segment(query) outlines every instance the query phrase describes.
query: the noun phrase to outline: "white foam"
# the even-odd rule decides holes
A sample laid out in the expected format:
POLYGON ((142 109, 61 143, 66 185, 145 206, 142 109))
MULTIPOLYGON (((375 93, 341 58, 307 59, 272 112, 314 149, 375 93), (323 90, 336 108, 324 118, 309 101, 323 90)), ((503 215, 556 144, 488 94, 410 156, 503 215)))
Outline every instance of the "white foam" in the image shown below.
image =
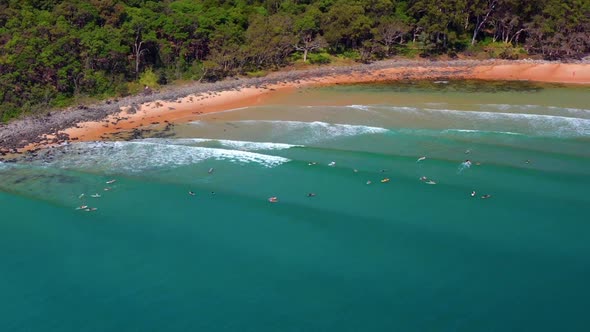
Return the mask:
POLYGON ((584 117, 590 117, 590 111, 589 109, 569 108, 565 108, 550 106, 548 108, 554 111, 559 111, 576 116, 577 117, 581 116, 584 117))
POLYGON ((404 106, 389 106, 386 108, 391 110, 398 111, 415 112, 420 110, 420 109, 416 107, 404 106))
POLYGON ((299 128, 321 129, 325 130, 336 136, 351 136, 365 134, 375 134, 387 132, 389 130, 384 128, 360 125, 340 124, 334 124, 318 121, 310 122, 290 121, 252 120, 239 121, 245 123, 253 123, 258 122, 271 124, 280 127, 285 127, 288 129, 301 129, 299 128))
POLYGON ((511 110, 521 110, 525 111, 538 110, 547 110, 564 114, 569 114, 577 116, 590 116, 590 109, 572 108, 567 107, 549 106, 530 104, 518 104, 514 105, 510 104, 478 104, 481 110, 486 110, 488 109, 504 111, 511 110))
POLYGON ((178 145, 191 145, 214 142, 219 144, 223 147, 238 150, 246 151, 269 150, 280 150, 289 149, 295 147, 303 147, 303 145, 296 145, 283 143, 265 142, 242 141, 234 140, 215 139, 203 138, 185 138, 171 139, 149 138, 138 141, 157 143, 159 144, 178 145))
POLYGON ((423 111, 449 114, 468 119, 491 120, 500 120, 509 123, 516 121, 526 124, 537 134, 555 136, 590 136, 590 120, 586 119, 575 118, 551 115, 530 114, 520 113, 485 112, 449 110, 429 109, 423 111))
POLYGON ((347 105, 346 107, 350 108, 364 111, 368 111, 369 110, 369 106, 367 105, 347 105))
POLYGON ((286 158, 244 151, 178 145, 162 144, 150 142, 134 141, 130 142, 92 142, 72 144, 66 148, 67 153, 62 157, 51 162, 51 165, 64 168, 104 169, 116 172, 122 171, 127 172, 137 172, 162 167, 178 167, 191 164, 195 164, 209 159, 222 160, 238 163, 256 163, 266 167, 275 167, 290 160, 286 158))
POLYGON ((302 144, 307 144, 320 141, 328 140, 340 137, 364 135, 369 134, 378 134, 388 132, 388 129, 361 125, 339 124, 334 124, 317 121, 311 122, 289 121, 267 120, 245 120, 233 122, 242 126, 256 126, 256 131, 265 133, 274 140, 285 140, 302 144))
POLYGON ((443 133, 463 133, 484 134, 492 134, 511 135, 516 135, 521 136, 524 134, 514 132, 496 131, 475 130, 471 129, 445 129, 447 130, 443 130, 443 133))

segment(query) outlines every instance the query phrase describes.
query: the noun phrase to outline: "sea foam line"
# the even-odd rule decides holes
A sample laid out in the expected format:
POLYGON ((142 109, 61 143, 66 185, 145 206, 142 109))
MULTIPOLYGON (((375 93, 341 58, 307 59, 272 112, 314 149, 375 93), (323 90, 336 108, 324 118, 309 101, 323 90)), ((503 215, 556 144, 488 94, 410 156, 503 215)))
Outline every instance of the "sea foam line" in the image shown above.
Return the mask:
POLYGON ((195 164, 209 159, 222 160, 238 163, 256 163, 266 167, 274 167, 289 161, 287 158, 251 152, 213 148, 163 144, 149 142, 134 141, 130 142, 99 142, 75 143, 66 148, 67 154, 49 163, 64 168, 104 168, 114 171, 136 172, 161 167, 178 167, 191 164, 195 164))
MULTIPOLYGON (((253 131, 266 137, 273 141, 285 141, 295 144, 303 144, 307 145, 337 138, 370 134, 376 134, 385 133, 389 131, 388 129, 361 125, 343 124, 336 124, 317 121, 309 122, 299 121, 265 120, 241 120, 230 123, 236 128, 242 128, 249 132, 253 131)), ((201 126, 206 126, 208 125, 215 126, 219 124, 202 122, 196 123, 192 123, 201 126)))
POLYGON ((518 113, 495 112, 475 111, 464 111, 449 109, 440 109, 390 106, 385 109, 396 111, 407 112, 418 114, 435 114, 443 116, 454 116, 468 120, 510 121, 505 125, 513 125, 515 121, 521 121, 521 125, 524 123, 538 135, 559 136, 569 137, 574 136, 590 136, 590 119, 578 118, 553 115, 518 113))
POLYGON ((442 131, 444 133, 459 133, 480 134, 492 134, 509 135, 526 136, 523 134, 514 132, 498 131, 487 131, 483 130, 465 129, 447 129, 442 131))
POLYGON ((365 111, 369 111, 370 107, 369 105, 348 105, 345 107, 350 108, 365 111))
POLYGON ((574 108, 567 107, 549 106, 530 104, 519 105, 505 104, 475 104, 483 110, 488 109, 496 109, 502 111, 510 110, 511 109, 527 111, 537 110, 540 111, 546 110, 547 111, 557 112, 568 115, 572 115, 572 117, 577 117, 581 116, 585 118, 590 116, 590 109, 574 108))
POLYGON ((334 134, 349 135, 368 134, 383 133, 388 131, 388 129, 377 127, 347 124, 336 124, 317 121, 310 122, 294 121, 266 120, 244 120, 242 121, 237 121, 238 123, 249 124, 255 124, 259 123, 264 124, 268 124, 280 127, 287 127, 287 129, 303 129, 307 128, 312 129, 325 129, 330 131, 334 134))
POLYGON ((305 147, 302 145, 298 145, 282 143, 268 142, 241 141, 237 140, 214 139, 208 138, 183 138, 173 139, 151 138, 137 140, 140 142, 147 142, 171 145, 191 145, 205 143, 217 143, 224 147, 245 151, 268 150, 280 150, 289 149, 295 147, 305 147))

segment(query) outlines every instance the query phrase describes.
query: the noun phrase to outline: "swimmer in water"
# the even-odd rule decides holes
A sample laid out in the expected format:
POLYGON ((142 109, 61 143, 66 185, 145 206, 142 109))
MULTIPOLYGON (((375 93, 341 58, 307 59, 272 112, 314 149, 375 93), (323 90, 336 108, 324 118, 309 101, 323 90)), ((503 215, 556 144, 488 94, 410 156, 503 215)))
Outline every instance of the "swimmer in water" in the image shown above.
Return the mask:
POLYGON ((472 191, 471 193, 471 197, 475 197, 476 193, 476 191, 472 191))

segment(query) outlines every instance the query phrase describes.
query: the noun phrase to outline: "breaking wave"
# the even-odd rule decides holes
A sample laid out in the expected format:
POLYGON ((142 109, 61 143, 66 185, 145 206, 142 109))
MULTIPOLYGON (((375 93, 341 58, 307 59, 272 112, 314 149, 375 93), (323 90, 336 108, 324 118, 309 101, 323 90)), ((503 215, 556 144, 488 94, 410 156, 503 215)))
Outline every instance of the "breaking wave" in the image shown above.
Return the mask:
POLYGON ((146 142, 170 145, 198 145, 215 144, 225 148, 244 151, 273 150, 283 150, 295 147, 303 147, 303 145, 298 145, 282 143, 266 142, 239 141, 237 140, 213 139, 205 138, 185 138, 171 139, 149 138, 138 141, 141 142, 146 142))
POLYGON ((521 113, 485 112, 449 110, 441 110, 425 109, 424 112, 434 112, 439 113, 443 113, 470 120, 485 120, 498 122, 498 124, 505 124, 512 127, 516 124, 525 129, 527 128, 532 129, 535 134, 553 136, 586 136, 590 135, 590 120, 586 119, 575 118, 551 115, 527 114, 521 113))
POLYGON ((65 154, 49 162, 50 165, 63 168, 104 169, 111 171, 137 172, 162 167, 178 167, 191 164, 195 164, 209 159, 218 160, 225 160, 237 163, 256 163, 266 167, 274 167, 291 160, 282 157, 244 151, 211 148, 137 141, 130 142, 98 142, 78 143, 65 147, 65 154))
MULTIPOLYGON (((286 141, 298 144, 307 144, 343 137, 385 133, 390 130, 384 128, 360 125, 340 124, 336 124, 317 121, 312 122, 269 120, 244 120, 231 122, 236 127, 246 126, 253 127, 248 129, 261 134, 273 141, 286 141)), ((203 122, 192 122, 192 124, 201 125, 207 125, 203 122)))
POLYGON ((370 106, 366 105, 347 105, 346 107, 363 111, 368 111, 370 110, 370 106))
POLYGON ((450 133, 471 134, 476 134, 483 135, 490 134, 507 135, 511 135, 524 136, 524 134, 514 132, 494 131, 475 130, 469 129, 447 129, 442 131, 442 133, 450 133))
POLYGON ((581 136, 590 136, 590 119, 552 115, 525 113, 491 112, 483 111, 463 111, 451 109, 423 108, 399 106, 385 106, 379 108, 384 110, 407 113, 423 117, 425 121, 432 120, 443 120, 450 121, 463 120, 466 125, 473 126, 484 131, 492 131, 521 133, 522 130, 527 134, 542 136, 572 137, 581 136), (436 119, 431 117, 436 115, 436 119))

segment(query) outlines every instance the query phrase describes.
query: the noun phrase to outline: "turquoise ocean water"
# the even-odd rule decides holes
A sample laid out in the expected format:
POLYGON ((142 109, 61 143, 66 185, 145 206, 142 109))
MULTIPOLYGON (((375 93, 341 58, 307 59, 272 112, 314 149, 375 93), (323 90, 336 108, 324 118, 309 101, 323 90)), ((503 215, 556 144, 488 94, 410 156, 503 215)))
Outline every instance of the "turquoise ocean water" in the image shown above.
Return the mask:
POLYGON ((203 116, 200 120, 177 126, 172 136, 124 142, 75 143, 33 162, 0 165, 0 331, 588 331, 590 322, 587 311, 590 294, 590 89, 519 83, 459 82, 409 82, 302 89, 273 96, 263 105, 203 116), (97 211, 76 210, 81 206, 97 207, 97 211), (267 201, 276 195, 278 203, 267 201))

